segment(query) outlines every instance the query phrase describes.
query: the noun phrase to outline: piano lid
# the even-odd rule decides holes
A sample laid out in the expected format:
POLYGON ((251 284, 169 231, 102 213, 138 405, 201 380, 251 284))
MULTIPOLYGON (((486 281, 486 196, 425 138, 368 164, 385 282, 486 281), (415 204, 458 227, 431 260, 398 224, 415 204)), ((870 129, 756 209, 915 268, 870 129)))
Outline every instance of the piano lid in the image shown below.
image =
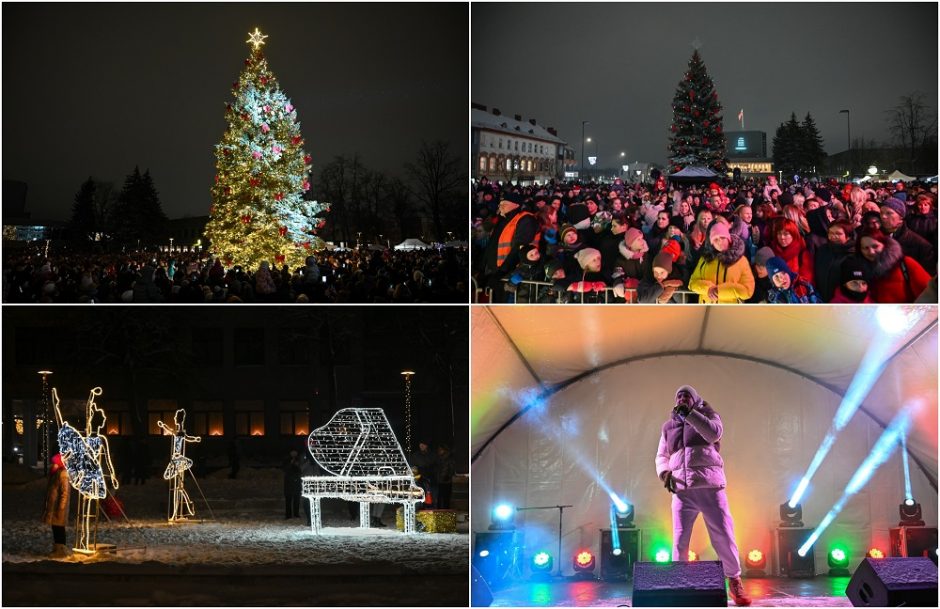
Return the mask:
POLYGON ((412 476, 411 469, 383 410, 378 408, 347 408, 337 411, 327 424, 309 433, 307 444, 309 452, 317 463, 330 474, 341 476, 369 476, 373 477, 398 476, 412 476))

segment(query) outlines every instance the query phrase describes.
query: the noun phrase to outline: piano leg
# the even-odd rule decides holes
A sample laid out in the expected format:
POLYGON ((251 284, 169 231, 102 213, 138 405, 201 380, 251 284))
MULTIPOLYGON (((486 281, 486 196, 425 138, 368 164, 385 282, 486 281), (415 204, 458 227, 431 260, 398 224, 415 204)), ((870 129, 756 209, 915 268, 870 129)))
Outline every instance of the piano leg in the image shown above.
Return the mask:
POLYGON ((360 512, 360 528, 371 528, 371 512, 370 503, 366 502, 359 502, 360 512))
POLYGON ((415 533, 415 504, 410 502, 405 502, 403 505, 403 510, 404 532, 407 534, 415 533))
POLYGON ((322 527, 321 522, 321 499, 318 497, 310 497, 311 527, 312 533, 319 536, 322 527))

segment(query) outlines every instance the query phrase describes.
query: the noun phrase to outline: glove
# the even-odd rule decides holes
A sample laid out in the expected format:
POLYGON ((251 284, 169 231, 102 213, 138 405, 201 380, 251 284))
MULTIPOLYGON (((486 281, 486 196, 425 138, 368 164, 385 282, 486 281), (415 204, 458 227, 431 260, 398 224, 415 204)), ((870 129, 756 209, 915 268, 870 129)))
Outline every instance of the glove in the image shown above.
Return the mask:
POLYGON ((558 231, 555 229, 548 229, 543 232, 543 237, 546 242, 550 244, 557 244, 557 239, 558 231))
POLYGON ((514 285, 517 285, 522 282, 523 278, 521 274, 517 272, 511 275, 508 281, 514 285))
POLYGON ((672 472, 666 469, 660 476, 660 477, 664 484, 664 487, 671 493, 675 493, 675 485, 674 481, 672 477, 672 472))

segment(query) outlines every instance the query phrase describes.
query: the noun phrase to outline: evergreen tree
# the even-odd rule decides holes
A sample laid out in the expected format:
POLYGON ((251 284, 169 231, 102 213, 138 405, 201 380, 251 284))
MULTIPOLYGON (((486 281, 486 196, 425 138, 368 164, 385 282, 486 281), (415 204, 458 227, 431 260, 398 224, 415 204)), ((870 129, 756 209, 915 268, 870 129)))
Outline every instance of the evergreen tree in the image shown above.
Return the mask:
POLYGON ((823 163, 827 155, 823 148, 823 141, 821 136, 810 113, 807 114, 801 126, 801 164, 800 174, 815 174, 822 170, 823 163))
POLYGON ((673 101, 673 118, 668 148, 670 155, 670 174, 688 166, 704 166, 723 175, 727 172, 726 142, 723 130, 722 106, 718 100, 717 91, 697 50, 695 50, 689 64, 689 68, 678 85, 673 101))
POLYGON ((139 240, 143 244, 152 244, 162 239, 165 234, 167 219, 164 213, 156 190, 148 170, 142 175, 136 165, 134 171, 126 177, 122 190, 113 209, 111 225, 114 236, 119 242, 131 243, 139 240))
POLYGON ((327 205, 303 199, 310 188, 309 173, 313 159, 305 152, 296 110, 280 88, 261 50, 265 37, 256 28, 249 40, 252 50, 238 81, 233 84, 235 101, 227 104, 225 114, 228 126, 221 142, 215 149, 217 174, 212 189, 212 205, 206 231, 213 252, 220 257, 226 266, 239 265, 254 269, 264 260, 274 264, 302 265, 309 252, 323 244, 316 234, 326 223, 322 217, 330 209, 327 205))
POLYGON ((801 165, 802 129, 796 118, 795 113, 791 113, 791 117, 789 121, 780 124, 773 139, 773 159, 775 170, 782 171, 785 176, 792 176, 798 173, 801 165))
POLYGON ((95 211, 96 185, 92 177, 89 177, 81 186, 75 197, 72 210, 72 214, 69 224, 69 229, 76 240, 84 241, 93 239, 95 234, 99 229, 95 211))

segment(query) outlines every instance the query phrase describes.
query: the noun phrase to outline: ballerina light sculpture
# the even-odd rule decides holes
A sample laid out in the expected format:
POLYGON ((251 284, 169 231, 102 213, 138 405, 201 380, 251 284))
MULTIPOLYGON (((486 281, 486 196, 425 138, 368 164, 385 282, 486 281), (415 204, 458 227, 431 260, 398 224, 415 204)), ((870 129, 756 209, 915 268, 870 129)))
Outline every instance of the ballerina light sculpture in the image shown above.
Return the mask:
POLYGON ((193 466, 193 461, 185 456, 185 447, 187 442, 201 442, 201 437, 187 435, 185 431, 185 423, 186 413, 184 409, 178 409, 174 416, 175 429, 171 429, 162 421, 158 421, 158 426, 172 436, 170 460, 162 477, 170 483, 170 491, 168 522, 172 523, 180 521, 194 515, 194 505, 185 489, 185 474, 193 466))
POLYGON ((107 437, 100 433, 106 422, 105 412, 95 402, 95 398, 103 393, 102 387, 95 387, 90 391, 85 410, 85 434, 63 419, 56 387, 51 390, 58 431, 59 448, 70 484, 80 493, 76 516, 76 543, 72 550, 84 554, 95 554, 100 549, 97 540, 97 525, 100 508, 99 501, 107 497, 108 491, 104 468, 105 464, 114 490, 120 486, 111 459, 107 437))

